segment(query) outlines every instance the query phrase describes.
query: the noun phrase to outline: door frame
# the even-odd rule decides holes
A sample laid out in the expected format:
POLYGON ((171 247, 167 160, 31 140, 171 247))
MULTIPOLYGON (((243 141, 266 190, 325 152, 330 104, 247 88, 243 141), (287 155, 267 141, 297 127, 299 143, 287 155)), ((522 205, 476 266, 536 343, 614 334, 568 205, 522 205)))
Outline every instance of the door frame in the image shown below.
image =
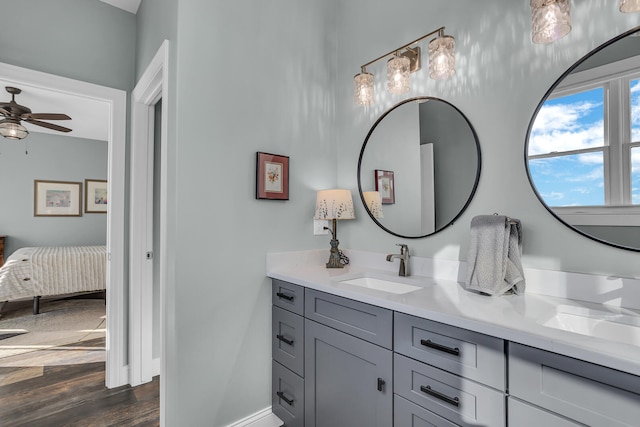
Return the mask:
POLYGON ((105 383, 108 388, 118 387, 129 382, 125 340, 127 324, 124 307, 125 267, 125 173, 126 147, 126 92, 121 90, 24 68, 0 62, 0 74, 3 78, 15 82, 17 87, 22 84, 52 89, 70 95, 98 100, 107 104, 110 117, 104 118, 109 121, 108 150, 108 171, 107 175, 109 200, 107 215, 107 239, 106 313, 107 317, 105 383))
MULTIPOLYGON (((165 343, 164 337, 165 325, 165 295, 167 275, 167 152, 168 124, 168 74, 169 42, 165 40, 136 85, 132 93, 131 152, 130 259, 130 316, 130 384, 134 386, 151 381, 154 375, 164 375, 165 343), (160 360, 154 359, 152 354, 153 338, 153 280, 152 264, 145 254, 153 251, 153 231, 151 218, 153 214, 153 190, 155 105, 162 98, 160 148, 160 161, 159 246, 159 255, 152 255, 159 264, 160 316, 160 360)), ((161 381, 160 402, 164 400, 164 381, 161 381)), ((161 404, 161 420, 163 413, 163 409, 161 404)))

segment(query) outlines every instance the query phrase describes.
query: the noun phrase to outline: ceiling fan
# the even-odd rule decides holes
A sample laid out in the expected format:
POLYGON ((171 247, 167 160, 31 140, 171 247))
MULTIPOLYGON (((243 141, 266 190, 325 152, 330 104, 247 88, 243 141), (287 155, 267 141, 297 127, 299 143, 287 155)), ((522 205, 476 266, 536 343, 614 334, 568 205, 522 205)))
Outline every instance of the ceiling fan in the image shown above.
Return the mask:
POLYGON ((35 125, 62 132, 69 132, 73 129, 42 121, 40 120, 72 120, 68 115, 59 113, 32 113, 30 109, 15 102, 15 95, 21 94, 22 90, 18 88, 7 86, 6 91, 11 94, 12 98, 10 102, 0 102, 0 112, 5 118, 0 121, 0 134, 6 138, 19 140, 25 138, 29 132, 20 122, 23 121, 35 125))

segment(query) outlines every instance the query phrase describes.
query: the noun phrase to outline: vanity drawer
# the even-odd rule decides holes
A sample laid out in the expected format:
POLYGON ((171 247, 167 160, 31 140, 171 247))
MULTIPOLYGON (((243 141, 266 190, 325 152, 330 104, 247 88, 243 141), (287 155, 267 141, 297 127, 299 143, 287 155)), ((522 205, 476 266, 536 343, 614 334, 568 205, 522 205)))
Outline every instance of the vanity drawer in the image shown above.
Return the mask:
POLYGON ((304 315, 304 287, 286 282, 276 279, 272 279, 272 304, 286 310, 291 311, 299 315, 304 315))
POLYGON ((518 427, 537 427, 541 426, 548 427, 579 427, 584 425, 572 421, 515 399, 509 396, 508 403, 508 414, 509 424, 518 427))
POLYGON ((273 360, 272 365, 272 412, 284 422, 286 427, 304 427, 304 383, 303 379, 273 360))
POLYGON ((394 395, 394 427, 456 427, 457 425, 403 398, 397 395, 394 395))
POLYGON ((393 319, 393 312, 390 310, 360 302, 336 296, 313 290, 307 289, 305 297, 305 317, 388 349, 392 349, 393 319))
POLYGON ((462 426, 489 426, 494 427, 505 426, 505 398, 503 393, 475 382, 444 371, 398 354, 394 354, 394 392, 420 406, 453 422, 462 426))
POLYGON ((531 403, 590 426, 637 426, 640 420, 640 377, 568 357, 510 342, 509 349, 509 388, 510 394, 531 403))
POLYGON ((304 377, 304 318, 291 312, 287 311, 273 305, 272 310, 272 358, 302 377, 304 377))
POLYGON ((506 376, 506 366, 503 340, 467 330, 420 318, 395 312, 394 351, 444 370, 472 379, 500 390, 505 390, 506 376))

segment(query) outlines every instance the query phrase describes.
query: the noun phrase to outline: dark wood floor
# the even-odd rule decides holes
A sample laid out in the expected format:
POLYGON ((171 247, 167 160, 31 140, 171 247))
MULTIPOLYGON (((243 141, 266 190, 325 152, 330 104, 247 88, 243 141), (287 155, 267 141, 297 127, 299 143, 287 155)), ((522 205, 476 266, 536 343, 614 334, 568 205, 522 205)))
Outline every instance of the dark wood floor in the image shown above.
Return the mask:
MULTIPOLYGON (((25 426, 35 427, 84 426, 159 426, 159 379, 155 378, 153 382, 133 388, 126 386, 114 389, 108 389, 104 386, 105 376, 105 362, 83 362, 81 355, 72 363, 62 364, 53 361, 52 357, 37 356, 38 352, 20 355, 19 367, 0 367, 0 378, 4 378, 4 382, 0 383, 0 427, 25 426)), ((104 338, 82 342, 85 353, 95 347, 97 351, 104 351, 104 338)), ((64 347, 59 347, 53 351, 64 353, 64 347)))

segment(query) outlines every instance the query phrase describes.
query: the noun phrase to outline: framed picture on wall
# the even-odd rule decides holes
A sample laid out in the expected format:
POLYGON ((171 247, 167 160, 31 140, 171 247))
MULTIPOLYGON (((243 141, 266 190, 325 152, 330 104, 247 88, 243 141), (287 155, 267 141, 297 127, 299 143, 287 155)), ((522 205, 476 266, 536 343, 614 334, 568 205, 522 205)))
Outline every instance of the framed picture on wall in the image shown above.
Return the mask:
POLYGON ((34 180, 34 216, 82 216, 82 212, 81 207, 82 203, 82 182, 50 181, 34 180))
POLYGON ((376 168, 375 172, 375 190, 379 192, 381 196, 382 204, 394 204, 395 202, 394 171, 378 170, 376 168))
POLYGON ((84 213, 106 213, 108 205, 107 182, 106 180, 95 180, 85 179, 85 206, 84 213))
POLYGON ((267 153, 257 152, 256 177, 256 199, 264 199, 285 200, 289 200, 289 157, 267 153))

